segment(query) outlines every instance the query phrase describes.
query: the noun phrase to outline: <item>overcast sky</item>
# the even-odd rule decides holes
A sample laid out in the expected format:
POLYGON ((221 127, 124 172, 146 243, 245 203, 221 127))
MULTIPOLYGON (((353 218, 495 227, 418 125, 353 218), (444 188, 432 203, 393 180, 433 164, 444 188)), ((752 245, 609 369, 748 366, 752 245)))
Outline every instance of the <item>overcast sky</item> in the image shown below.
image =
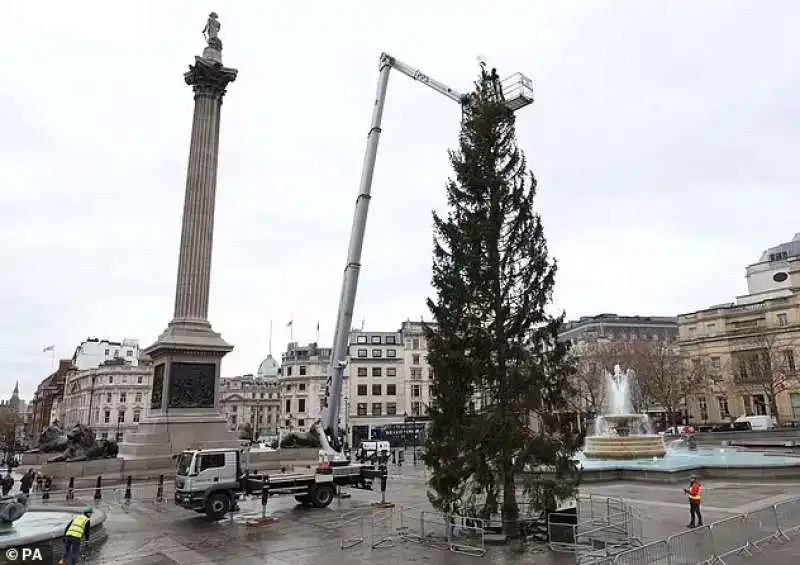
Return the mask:
MULTIPOLYGON (((393 2, 209 2, 205 1, 73 2, 3 1, 3 67, 0 92, 0 245, 2 314, 0 364, 0 396, 6 398, 17 378, 27 398, 53 365, 43 347, 54 343, 58 357, 67 357, 88 336, 153 341, 171 319, 193 98, 181 75, 205 45, 201 33, 208 11, 219 11, 225 63, 240 70, 223 103, 210 319, 215 329, 237 348, 223 361, 224 376, 253 372, 269 348, 269 323, 274 320, 273 354, 279 356, 290 336, 285 323, 294 318, 296 341, 314 341, 318 319, 322 344, 330 345, 381 50, 458 89, 468 89, 477 75, 480 53, 504 75, 522 71, 535 82, 536 103, 518 114, 519 141, 540 181, 538 202, 552 254, 560 261, 555 304, 571 317, 601 313, 673 315, 730 300, 745 291, 744 267, 768 247, 790 239, 797 229, 800 62, 800 3, 788 1, 637 1, 547 2, 450 0, 393 2)), ((456 103, 397 73, 391 77, 354 322, 376 330, 394 330, 406 318, 419 319, 430 291, 431 209, 443 207, 448 149, 456 144, 460 113, 456 103)))

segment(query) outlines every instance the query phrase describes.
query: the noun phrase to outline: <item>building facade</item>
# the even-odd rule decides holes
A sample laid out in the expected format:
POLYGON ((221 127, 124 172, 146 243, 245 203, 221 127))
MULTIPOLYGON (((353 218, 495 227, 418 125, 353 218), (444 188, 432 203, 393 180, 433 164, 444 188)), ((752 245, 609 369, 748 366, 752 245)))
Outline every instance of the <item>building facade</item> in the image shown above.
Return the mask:
POLYGON ((720 423, 746 415, 771 415, 782 421, 800 421, 800 384, 796 367, 800 344, 800 234, 796 234, 792 240, 766 250, 757 261, 746 268, 747 294, 736 297, 735 301, 679 316, 681 351, 689 357, 703 362, 708 374, 705 385, 687 401, 693 421, 700 423, 720 423))
POLYGON ((149 396, 151 389, 153 368, 149 360, 137 358, 136 364, 126 362, 125 357, 117 356, 97 367, 84 370, 72 370, 67 374, 64 395, 61 402, 63 413, 63 423, 67 429, 77 424, 87 425, 93 430, 98 439, 114 439, 120 443, 126 434, 137 431, 140 420, 148 415, 150 403, 149 396))
POLYGON ((42 380, 33 396, 28 440, 31 445, 36 445, 42 432, 50 426, 57 423, 60 405, 64 392, 64 386, 67 374, 73 367, 72 359, 61 359, 56 370, 42 380))
POLYGON ((27 407, 25 402, 19 397, 19 387, 17 382, 9 399, 0 401, 0 439, 0 443, 4 448, 15 449, 27 444, 26 437, 26 419, 27 407))
MULTIPOLYGON (((282 361, 278 377, 280 401, 280 419, 278 429, 280 434, 296 432, 307 432, 316 420, 321 418, 325 400, 325 390, 331 353, 331 348, 323 348, 314 343, 303 345, 294 342, 288 344, 287 349, 282 355, 282 361)), ((347 430, 348 426, 346 406, 348 402, 348 369, 345 369, 345 381, 342 388, 341 409, 339 419, 339 428, 347 430)))
POLYGON ((219 390, 220 398, 219 405, 221 411, 228 421, 231 430, 240 430, 245 424, 249 424, 252 431, 253 439, 277 437, 280 420, 280 386, 278 381, 279 365, 270 355, 261 364, 256 375, 249 374, 221 379, 219 390))
POLYGON ((98 367, 107 361, 122 360, 126 365, 137 366, 140 356, 139 341, 134 339, 125 339, 118 341, 95 338, 88 338, 75 349, 72 360, 75 367, 79 370, 84 370, 98 367))

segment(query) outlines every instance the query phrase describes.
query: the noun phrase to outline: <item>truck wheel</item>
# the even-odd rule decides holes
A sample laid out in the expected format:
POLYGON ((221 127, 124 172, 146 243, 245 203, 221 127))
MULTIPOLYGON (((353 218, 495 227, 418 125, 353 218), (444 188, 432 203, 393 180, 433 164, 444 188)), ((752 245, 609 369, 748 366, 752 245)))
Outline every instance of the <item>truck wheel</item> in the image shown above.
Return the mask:
POLYGON ((299 495, 295 496, 296 501, 298 502, 304 506, 308 506, 312 505, 312 501, 311 496, 306 494, 307 495, 299 495))
POLYGON ((230 510, 231 502, 230 497, 223 493, 213 493, 208 499, 205 506, 206 515, 212 519, 218 520, 224 517, 230 510))
POLYGON ((311 488, 310 496, 312 504, 317 508, 324 508, 330 505, 336 495, 333 486, 325 484, 318 484, 311 488))

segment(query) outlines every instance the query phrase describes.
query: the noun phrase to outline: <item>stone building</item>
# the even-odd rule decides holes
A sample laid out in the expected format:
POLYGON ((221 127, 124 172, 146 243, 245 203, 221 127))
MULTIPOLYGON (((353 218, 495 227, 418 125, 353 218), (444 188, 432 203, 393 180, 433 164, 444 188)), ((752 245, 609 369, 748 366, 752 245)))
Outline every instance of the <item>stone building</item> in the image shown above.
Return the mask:
POLYGON ((239 430, 245 424, 250 424, 253 434, 253 439, 263 438, 270 439, 278 435, 280 406, 280 388, 278 380, 279 364, 270 354, 260 365, 255 376, 251 374, 221 378, 219 392, 220 396, 219 405, 221 411, 228 421, 231 429, 239 430))
POLYGON ((31 402, 32 406, 28 440, 31 445, 35 445, 42 431, 55 423, 58 417, 60 403, 64 393, 64 386, 66 379, 66 375, 73 367, 72 359, 63 359, 59 361, 58 369, 43 379, 37 387, 31 402))
POLYGON ((73 370, 67 373, 63 398, 61 402, 63 413, 63 422, 67 429, 77 424, 84 424, 92 428, 98 438, 113 439, 121 442, 126 434, 137 431, 140 422, 149 412, 153 368, 148 359, 137 357, 135 365, 121 356, 104 362, 99 367, 82 370, 73 370))
POLYGON ((746 267, 747 293, 729 302, 679 316, 681 350, 686 355, 703 363, 708 369, 708 377, 704 386, 688 399, 692 420, 699 423, 719 423, 745 415, 771 415, 782 421, 800 421, 800 385, 797 368, 800 342, 800 234, 796 234, 792 240, 765 250, 758 261, 746 267))

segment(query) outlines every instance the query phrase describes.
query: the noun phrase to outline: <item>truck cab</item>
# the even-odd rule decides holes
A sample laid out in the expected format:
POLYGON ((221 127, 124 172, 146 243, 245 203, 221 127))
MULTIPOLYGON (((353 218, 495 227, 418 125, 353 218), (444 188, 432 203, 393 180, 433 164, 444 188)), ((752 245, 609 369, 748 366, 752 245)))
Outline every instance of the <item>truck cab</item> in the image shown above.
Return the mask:
POLYGON ((221 517, 235 507, 236 493, 241 489, 239 479, 241 475, 241 452, 234 449, 209 449, 207 450, 190 450, 182 452, 178 457, 175 481, 175 502, 183 507, 206 513, 213 517, 221 517))

